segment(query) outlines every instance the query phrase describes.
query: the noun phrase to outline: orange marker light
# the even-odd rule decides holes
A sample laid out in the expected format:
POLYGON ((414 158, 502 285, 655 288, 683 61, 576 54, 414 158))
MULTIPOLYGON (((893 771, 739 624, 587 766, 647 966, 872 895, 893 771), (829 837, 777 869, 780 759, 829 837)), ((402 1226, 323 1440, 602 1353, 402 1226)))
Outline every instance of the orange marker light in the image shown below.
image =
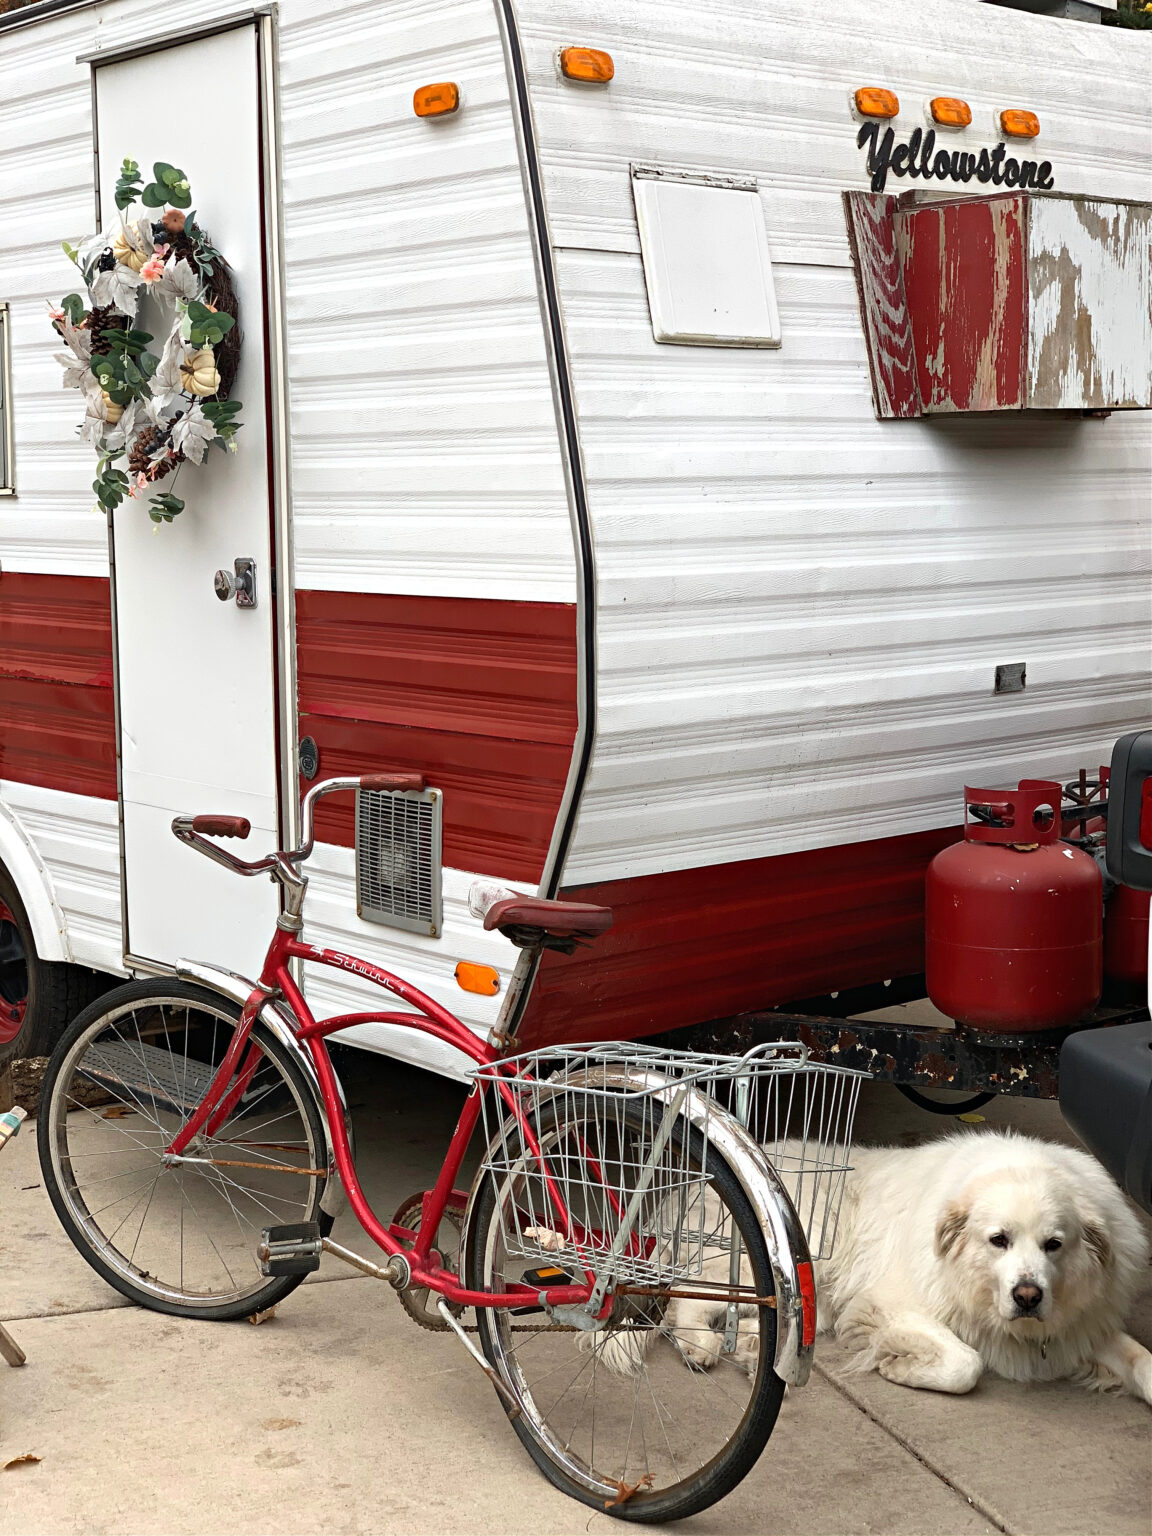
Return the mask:
POLYGON ((455 968, 455 978, 459 986, 467 992, 488 996, 497 995, 500 985, 498 972, 493 967, 470 962, 460 961, 455 968))
POLYGON ((614 64, 610 55, 605 51, 583 47, 571 46, 563 49, 560 55, 560 68, 565 78, 592 83, 606 83, 614 77, 614 64))
POLYGON ((932 100, 930 105, 933 121, 940 125, 954 127, 966 127, 972 122, 972 113, 968 103, 959 98, 937 97, 932 100))
POLYGON ((1030 111, 1017 109, 1010 109, 999 112, 1000 131, 1007 136, 1022 138, 1035 138, 1040 130, 1039 120, 1036 114, 1030 111))
POLYGON ((456 82, 441 82, 422 86, 416 89, 413 96, 413 110, 418 117, 430 117, 451 114, 459 108, 459 90, 456 82))
POLYGON ((893 118, 899 113, 899 100, 896 94, 888 89, 873 87, 866 87, 855 90, 854 101, 857 112, 863 116, 882 118, 893 118))

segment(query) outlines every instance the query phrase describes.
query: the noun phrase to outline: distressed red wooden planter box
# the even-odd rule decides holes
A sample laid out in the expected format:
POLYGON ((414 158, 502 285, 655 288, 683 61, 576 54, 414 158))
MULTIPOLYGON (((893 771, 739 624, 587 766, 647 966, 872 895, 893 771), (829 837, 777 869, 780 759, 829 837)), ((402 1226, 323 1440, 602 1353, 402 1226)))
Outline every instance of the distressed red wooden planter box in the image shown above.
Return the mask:
POLYGON ((1011 410, 1108 410, 1152 407, 1152 205, 1033 194, 917 202, 880 194, 849 192, 844 199, 871 368, 874 409, 880 418, 1011 410))

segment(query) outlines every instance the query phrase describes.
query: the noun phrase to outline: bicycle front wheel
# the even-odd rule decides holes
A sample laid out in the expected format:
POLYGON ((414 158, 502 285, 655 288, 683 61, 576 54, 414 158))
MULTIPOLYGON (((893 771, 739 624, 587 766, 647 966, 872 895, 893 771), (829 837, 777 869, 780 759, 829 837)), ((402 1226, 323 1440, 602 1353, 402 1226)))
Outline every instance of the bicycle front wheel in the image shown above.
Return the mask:
POLYGON ((214 993, 174 982, 139 981, 107 994, 80 1014, 61 1039, 46 1072, 38 1129, 40 1160, 46 1187, 62 1223, 79 1252, 104 1279, 131 1300, 152 1310, 208 1320, 243 1319, 278 1302, 301 1281, 299 1276, 268 1278, 261 1274, 254 1250, 264 1226, 320 1220, 323 1232, 332 1224, 319 1210, 326 1179, 326 1136, 312 1086, 291 1053, 260 1025, 254 1029, 234 1080, 239 1092, 220 1125, 209 1123, 176 1160, 166 1153, 171 1141, 203 1097, 239 1023, 240 1009, 214 993))
MULTIPOLYGON (((774 1299, 774 1282, 764 1237, 740 1182, 728 1162, 681 1118, 667 1151, 677 1168, 694 1167, 701 1173, 694 1197, 659 1212, 660 1251, 671 1256, 694 1247, 703 1260, 694 1280, 670 1268, 666 1282, 621 1287, 606 1327, 589 1332, 566 1326, 540 1309, 477 1308, 479 1344, 517 1405, 505 1404, 516 1432, 548 1480, 570 1496, 625 1520, 653 1523, 678 1519, 705 1509, 730 1492, 752 1468, 772 1433, 785 1387, 773 1369, 777 1322, 771 1306, 713 1300, 707 1293, 729 1294, 733 1238, 738 1239, 740 1294, 774 1299)), ((500 1291, 515 1283, 559 1284, 556 1269, 583 1278, 557 1238, 536 1259, 516 1251, 517 1209, 533 1208, 528 1186, 540 1178, 538 1162, 524 1149, 518 1175, 515 1158, 499 1176, 489 1172, 477 1193, 469 1228, 466 1283, 473 1289, 500 1291), (552 1269, 551 1280, 534 1274, 552 1269)), ((588 1159, 587 1127, 548 1106, 532 1126, 549 1167, 577 1168, 588 1159)), ((617 1171, 642 1168, 654 1127, 651 1115, 629 1106, 619 1117, 621 1146, 596 1149, 600 1164, 609 1155, 617 1171)))

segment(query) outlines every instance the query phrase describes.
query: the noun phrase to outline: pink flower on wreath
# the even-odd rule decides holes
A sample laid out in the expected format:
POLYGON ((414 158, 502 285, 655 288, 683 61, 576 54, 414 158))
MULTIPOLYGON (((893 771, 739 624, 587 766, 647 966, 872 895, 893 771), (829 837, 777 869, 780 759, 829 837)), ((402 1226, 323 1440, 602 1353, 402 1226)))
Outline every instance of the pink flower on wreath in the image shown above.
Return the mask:
POLYGON ((164 261, 155 256, 144 264, 140 271, 140 276, 145 283, 154 283, 162 277, 164 272, 164 261))
POLYGON ((160 243, 154 246, 154 255, 157 257, 165 257, 169 254, 170 248, 169 244, 165 243, 160 243))

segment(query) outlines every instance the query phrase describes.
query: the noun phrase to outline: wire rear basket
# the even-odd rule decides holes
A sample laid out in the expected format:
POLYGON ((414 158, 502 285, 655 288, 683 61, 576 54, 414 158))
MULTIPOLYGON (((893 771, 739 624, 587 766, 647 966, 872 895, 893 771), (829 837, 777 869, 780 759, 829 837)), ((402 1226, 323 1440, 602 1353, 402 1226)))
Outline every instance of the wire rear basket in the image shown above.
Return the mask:
POLYGON ((723 1112, 735 1117, 766 1150, 807 1232, 813 1258, 830 1256, 844 1190, 861 1073, 811 1062, 803 1045, 764 1046, 741 1058, 664 1050, 626 1043, 553 1048, 519 1055, 476 1070, 476 1078, 492 1089, 482 1095, 487 1149, 485 1168, 497 1182, 502 1241, 509 1256, 537 1262, 547 1259, 638 1286, 695 1278, 726 1243, 718 1200, 710 1192, 708 1150, 712 1129, 723 1112), (527 1130, 509 1110, 514 1102, 527 1130))

